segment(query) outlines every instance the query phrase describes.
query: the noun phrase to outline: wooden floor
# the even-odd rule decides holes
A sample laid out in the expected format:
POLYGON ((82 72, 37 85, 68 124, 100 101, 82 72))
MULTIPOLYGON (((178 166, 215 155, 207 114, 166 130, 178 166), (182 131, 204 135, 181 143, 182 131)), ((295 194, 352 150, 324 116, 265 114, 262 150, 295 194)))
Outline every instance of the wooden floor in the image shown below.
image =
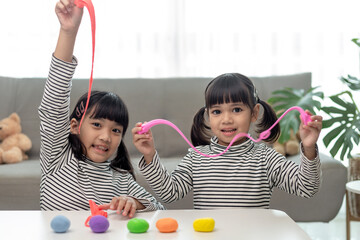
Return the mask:
MULTIPOLYGON (((345 197, 343 203, 338 215, 334 219, 328 223, 315 222, 313 223, 298 223, 298 225, 308 233, 312 240, 346 240, 346 212, 345 197)), ((351 221, 351 240, 360 240, 360 222, 351 221)))

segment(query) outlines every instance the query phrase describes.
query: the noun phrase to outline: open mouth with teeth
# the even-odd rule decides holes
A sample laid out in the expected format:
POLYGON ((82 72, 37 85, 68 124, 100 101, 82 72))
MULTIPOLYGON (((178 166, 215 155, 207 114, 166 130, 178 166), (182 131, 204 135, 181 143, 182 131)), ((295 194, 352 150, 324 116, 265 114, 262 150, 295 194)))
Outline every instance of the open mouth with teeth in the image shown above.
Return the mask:
POLYGON ((222 129, 221 132, 222 132, 226 135, 231 135, 237 132, 235 131, 238 129, 222 129))
POLYGON ((104 146, 96 145, 91 146, 97 150, 97 151, 104 152, 108 151, 108 148, 104 146))

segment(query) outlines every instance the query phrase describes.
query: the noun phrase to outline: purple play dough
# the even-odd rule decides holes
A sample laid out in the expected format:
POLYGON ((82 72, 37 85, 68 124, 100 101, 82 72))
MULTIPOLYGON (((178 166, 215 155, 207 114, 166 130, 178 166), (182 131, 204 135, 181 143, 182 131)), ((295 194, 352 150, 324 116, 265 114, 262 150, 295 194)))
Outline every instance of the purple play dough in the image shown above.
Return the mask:
POLYGON ((96 233, 102 233, 106 231, 109 227, 109 222, 107 218, 103 216, 99 215, 96 215, 91 218, 89 222, 89 225, 92 231, 96 233))

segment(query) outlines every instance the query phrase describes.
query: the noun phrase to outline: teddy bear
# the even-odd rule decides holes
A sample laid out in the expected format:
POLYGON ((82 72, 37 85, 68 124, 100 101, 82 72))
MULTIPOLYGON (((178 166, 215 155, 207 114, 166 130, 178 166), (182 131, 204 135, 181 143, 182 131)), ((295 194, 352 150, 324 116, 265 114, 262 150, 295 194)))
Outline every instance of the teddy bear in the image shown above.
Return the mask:
POLYGON ((289 156, 298 154, 299 153, 300 139, 299 132, 296 133, 298 134, 294 134, 294 132, 291 128, 290 137, 290 138, 287 142, 283 143, 279 143, 277 140, 273 145, 273 148, 278 152, 285 156, 289 156))
POLYGON ((0 163, 16 163, 28 159, 28 157, 25 153, 32 148, 32 143, 29 137, 22 133, 21 122, 19 115, 17 113, 13 113, 6 118, 0 120, 0 163))

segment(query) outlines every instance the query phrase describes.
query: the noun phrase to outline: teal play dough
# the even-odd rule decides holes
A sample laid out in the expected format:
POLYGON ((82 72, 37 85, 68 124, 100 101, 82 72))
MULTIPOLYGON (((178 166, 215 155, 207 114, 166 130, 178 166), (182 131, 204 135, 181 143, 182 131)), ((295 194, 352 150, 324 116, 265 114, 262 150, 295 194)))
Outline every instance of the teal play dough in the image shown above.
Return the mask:
POLYGON ((134 218, 130 220, 129 221, 127 225, 128 230, 132 233, 144 233, 148 230, 149 226, 149 224, 146 220, 138 218, 134 218))

